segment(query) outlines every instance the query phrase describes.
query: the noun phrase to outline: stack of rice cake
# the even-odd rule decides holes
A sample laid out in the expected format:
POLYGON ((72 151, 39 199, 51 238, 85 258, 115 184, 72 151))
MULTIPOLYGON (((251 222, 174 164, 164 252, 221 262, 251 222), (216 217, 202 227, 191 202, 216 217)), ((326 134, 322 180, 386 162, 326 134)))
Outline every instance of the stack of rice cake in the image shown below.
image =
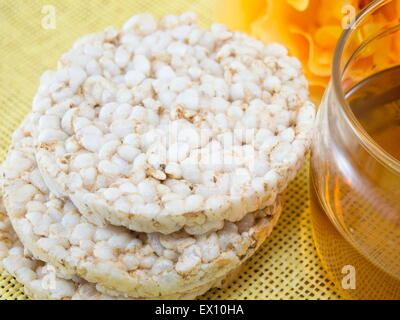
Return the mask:
POLYGON ((281 207, 281 195, 302 164, 309 145, 314 123, 315 107, 308 99, 307 84, 297 58, 289 57, 285 48, 275 43, 267 45, 240 33, 229 32, 223 25, 215 24, 207 31, 197 27, 194 13, 167 15, 159 21, 149 14, 136 15, 126 22, 120 31, 113 28, 81 38, 59 61, 57 70, 44 72, 30 113, 14 133, 7 157, 2 167, 2 187, 4 207, 0 214, 0 264, 18 279, 33 298, 46 299, 191 299, 225 283, 240 265, 253 254, 271 232, 278 219, 281 207))

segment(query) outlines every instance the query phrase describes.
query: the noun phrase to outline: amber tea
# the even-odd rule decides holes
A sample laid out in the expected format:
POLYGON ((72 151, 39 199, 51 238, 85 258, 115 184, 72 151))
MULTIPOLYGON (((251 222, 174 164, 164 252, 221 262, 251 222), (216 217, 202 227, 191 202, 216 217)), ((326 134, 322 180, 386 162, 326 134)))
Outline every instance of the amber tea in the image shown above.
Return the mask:
MULTIPOLYGON (((374 155, 366 152, 357 144, 338 147, 332 141, 332 153, 336 160, 336 165, 323 165, 324 176, 319 181, 320 193, 315 190, 316 168, 311 167, 311 205, 314 228, 314 237, 319 254, 325 266, 342 292, 349 297, 360 299, 400 299, 400 293, 400 177, 374 158, 374 155)), ((379 72, 361 82, 346 93, 346 100, 368 139, 375 143, 393 158, 400 161, 400 66, 379 72)), ((339 141, 341 133, 339 129, 337 135, 339 141)))

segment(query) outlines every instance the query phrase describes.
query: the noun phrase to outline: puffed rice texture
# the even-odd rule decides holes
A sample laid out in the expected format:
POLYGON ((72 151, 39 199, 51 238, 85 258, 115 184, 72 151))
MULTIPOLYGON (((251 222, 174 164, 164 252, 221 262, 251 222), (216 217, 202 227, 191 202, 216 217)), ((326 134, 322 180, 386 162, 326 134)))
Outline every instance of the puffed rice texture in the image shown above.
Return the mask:
POLYGON ((301 166, 309 146, 316 108, 308 99, 307 82, 303 76, 300 63, 296 58, 288 56, 285 47, 275 43, 267 45, 244 34, 229 31, 222 25, 214 23, 208 31, 197 27, 194 13, 185 13, 179 16, 168 15, 158 21, 148 14, 134 16, 119 30, 110 27, 103 32, 89 35, 77 41, 71 50, 61 57, 57 71, 48 71, 42 77, 33 104, 35 129, 34 138, 38 165, 46 184, 55 195, 69 197, 81 213, 91 212, 97 224, 109 223, 141 232, 159 232, 167 234, 183 229, 189 234, 199 234, 222 229, 226 222, 238 222, 248 213, 272 205, 301 166))
POLYGON ((20 128, 14 132, 11 147, 3 168, 4 203, 13 226, 22 243, 36 258, 54 265, 60 274, 67 278, 72 278, 77 275, 90 282, 96 283, 110 290, 116 291, 131 297, 155 297, 184 293, 206 285, 223 277, 249 257, 270 233, 279 216, 280 200, 275 204, 257 212, 247 214, 243 219, 236 223, 226 222, 221 230, 200 235, 191 235, 182 231, 169 235, 157 233, 140 233, 132 232, 124 228, 112 226, 100 227, 81 215, 70 201, 57 198, 50 193, 40 174, 35 161, 32 135, 32 116, 28 116, 20 128))

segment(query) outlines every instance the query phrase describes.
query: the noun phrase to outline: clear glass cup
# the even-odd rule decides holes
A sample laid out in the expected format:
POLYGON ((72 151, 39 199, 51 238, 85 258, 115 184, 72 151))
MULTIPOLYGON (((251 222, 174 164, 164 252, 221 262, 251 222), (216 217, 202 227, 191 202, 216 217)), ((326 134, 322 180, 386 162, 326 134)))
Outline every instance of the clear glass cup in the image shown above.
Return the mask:
POLYGON ((368 121, 376 126, 396 116, 400 116, 400 102, 398 115, 389 112, 379 113, 374 119, 374 106, 381 109, 380 93, 382 89, 391 96, 400 94, 400 69, 396 69, 400 63, 400 26, 398 17, 394 16, 400 7, 400 1, 380 0, 372 3, 360 13, 343 33, 338 43, 334 57, 331 80, 318 111, 316 131, 313 142, 311 161, 311 205, 314 239, 321 260, 340 290, 347 298, 362 299, 400 299, 400 151, 400 134, 397 141, 395 135, 383 136, 373 136, 365 128, 352 105, 355 100, 351 93, 368 79, 374 79, 383 72, 389 72, 386 81, 373 80, 369 95, 363 98, 357 107, 371 115, 368 121))

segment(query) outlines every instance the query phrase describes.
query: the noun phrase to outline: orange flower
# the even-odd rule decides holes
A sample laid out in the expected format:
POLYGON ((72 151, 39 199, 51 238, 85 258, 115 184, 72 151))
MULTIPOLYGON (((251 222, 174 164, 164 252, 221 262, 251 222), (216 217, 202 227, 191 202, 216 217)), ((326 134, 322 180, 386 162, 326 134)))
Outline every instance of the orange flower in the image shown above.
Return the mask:
MULTIPOLYGON (((216 13, 217 20, 228 25, 232 29, 249 33, 253 36, 265 42, 279 42, 287 46, 291 54, 299 58, 303 63, 305 75, 309 81, 311 94, 316 99, 320 98, 325 87, 329 80, 332 59, 335 46, 343 30, 343 22, 350 21, 348 14, 357 12, 370 3, 372 0, 263 0, 218 0, 216 13), (353 12, 346 12, 345 8, 354 8, 353 12)), ((400 9, 399 7, 384 12, 382 17, 377 17, 376 23, 384 23, 399 17, 400 9)))

